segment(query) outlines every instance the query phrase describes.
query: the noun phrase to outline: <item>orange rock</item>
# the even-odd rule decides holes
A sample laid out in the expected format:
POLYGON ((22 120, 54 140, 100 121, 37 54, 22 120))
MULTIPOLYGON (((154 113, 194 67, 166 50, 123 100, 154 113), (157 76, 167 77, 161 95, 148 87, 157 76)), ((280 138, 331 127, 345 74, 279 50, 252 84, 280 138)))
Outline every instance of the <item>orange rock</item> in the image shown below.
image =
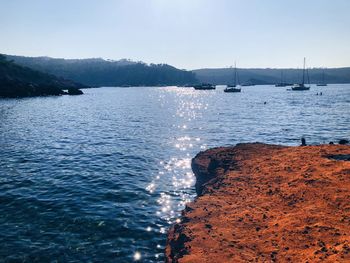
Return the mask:
POLYGON ((328 145, 297 147, 288 147, 254 143, 256 144, 240 144, 234 147, 218 148, 199 153, 192 161, 192 168, 197 178, 196 189, 199 196, 183 210, 182 222, 173 226, 169 231, 166 252, 166 262, 173 262, 284 262, 350 262, 350 147, 343 145, 328 145))

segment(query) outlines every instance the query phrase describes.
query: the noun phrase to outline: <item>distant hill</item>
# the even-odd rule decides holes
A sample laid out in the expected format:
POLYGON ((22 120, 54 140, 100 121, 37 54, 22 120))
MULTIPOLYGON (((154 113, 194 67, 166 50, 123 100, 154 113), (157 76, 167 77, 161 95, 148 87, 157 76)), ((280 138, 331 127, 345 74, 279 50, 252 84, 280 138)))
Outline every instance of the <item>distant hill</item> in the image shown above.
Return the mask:
POLYGON ((69 79, 91 86, 122 86, 126 85, 135 86, 174 85, 192 84, 198 82, 193 72, 178 69, 166 64, 152 64, 148 65, 141 62, 135 62, 125 59, 117 61, 107 60, 98 58, 88 59, 63 59, 44 57, 31 57, 15 56, 5 55, 10 59, 21 65, 25 66, 51 74, 69 79))
MULTIPOLYGON (((247 83, 258 84, 275 84, 281 82, 281 73, 283 70, 283 78, 286 83, 297 83, 301 81, 302 75, 302 69, 273 69, 267 68, 265 69, 237 69, 241 85, 242 84, 247 83)), ((328 83, 350 83, 350 66, 345 68, 329 68, 325 69, 317 68, 308 69, 309 77, 311 83, 318 83, 322 81, 323 71, 325 75, 325 81, 328 83)), ((217 69, 203 69, 193 70, 193 71, 200 82, 206 82, 214 84, 230 84, 233 82, 234 70, 233 68, 219 68, 217 69)))
POLYGON ((61 78, 45 73, 15 64, 14 62, 7 60, 5 56, 0 55, 0 97, 24 97, 33 96, 56 95, 60 95, 65 94, 64 89, 68 90, 72 93, 76 92, 79 93, 78 89, 87 87, 86 86, 61 78))
MULTIPOLYGON (((13 60, 16 63, 37 70, 60 77, 71 80, 91 86, 144 86, 175 85, 194 84, 199 82, 217 84, 232 84, 233 80, 234 68, 199 69, 191 71, 181 70, 166 64, 147 64, 124 59, 116 61, 112 60, 105 60, 100 58, 82 59, 67 59, 44 57, 29 57, 5 55, 9 60, 13 60)), ((239 82, 242 84, 275 84, 281 82, 281 73, 283 70, 283 81, 289 83, 297 83, 301 81, 302 73, 302 69, 292 69, 256 68, 248 69, 238 68, 239 82)), ((314 68, 308 70, 311 83, 320 83, 324 71, 326 83, 350 83, 350 67, 344 68, 326 68, 328 69, 314 68)))

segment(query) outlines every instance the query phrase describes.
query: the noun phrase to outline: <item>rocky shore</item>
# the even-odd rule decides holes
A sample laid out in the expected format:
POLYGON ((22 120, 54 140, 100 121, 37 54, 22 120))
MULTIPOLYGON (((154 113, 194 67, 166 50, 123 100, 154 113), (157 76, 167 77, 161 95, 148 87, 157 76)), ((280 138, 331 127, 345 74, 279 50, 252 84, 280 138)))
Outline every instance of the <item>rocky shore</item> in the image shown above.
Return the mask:
POLYGON ((84 93, 80 89, 88 88, 88 87, 70 80, 65 79, 27 68, 16 64, 12 61, 6 60, 6 57, 0 54, 0 98, 20 98, 24 97, 47 96, 70 95, 80 95, 84 93))
POLYGON ((17 80, 4 80, 0 78, 0 98, 20 98, 27 97, 48 96, 71 95, 79 95, 84 94, 83 91, 78 88, 74 87, 67 87, 66 91, 57 85, 52 85, 38 84, 22 82, 17 80))
POLYGON ((192 168, 197 178, 196 189, 198 196, 193 202, 188 204, 183 212, 181 222, 176 224, 169 230, 166 251, 166 262, 341 262, 350 262, 350 146, 342 145, 327 145, 296 147, 290 147, 255 143, 253 144, 240 144, 234 147, 216 148, 199 153, 192 161, 192 168))

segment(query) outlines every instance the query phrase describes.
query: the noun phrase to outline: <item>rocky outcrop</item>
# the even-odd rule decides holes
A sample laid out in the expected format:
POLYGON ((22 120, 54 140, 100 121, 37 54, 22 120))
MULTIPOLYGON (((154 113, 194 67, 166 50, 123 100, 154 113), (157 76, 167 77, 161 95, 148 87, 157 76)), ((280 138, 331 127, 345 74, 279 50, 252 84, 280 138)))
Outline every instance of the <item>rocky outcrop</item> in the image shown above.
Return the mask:
POLYGON ((61 95, 67 94, 74 95, 83 94, 80 88, 88 88, 88 87, 78 83, 51 75, 20 66, 10 61, 6 60, 6 58, 0 54, 0 98, 16 98, 25 97, 61 95), (63 91, 68 89, 68 93, 63 91))
POLYGON ((259 144, 240 144, 234 147, 218 148, 199 153, 192 161, 192 167, 197 179, 196 188, 199 197, 193 202, 188 204, 182 214, 181 222, 173 226, 169 232, 166 253, 166 262, 341 262, 350 262, 350 163, 348 158, 350 154, 350 147, 345 145, 329 145, 293 147, 259 144))
POLYGON ((48 96, 71 95, 80 95, 84 93, 79 89, 74 87, 68 88, 68 92, 63 91, 61 88, 54 85, 46 84, 48 85, 42 84, 27 83, 15 80, 0 80, 0 97, 9 98, 35 97, 38 96, 48 96))
POLYGON ((41 85, 30 83, 25 83, 20 81, 14 80, 1 80, 0 83, 0 97, 13 98, 25 97, 42 96, 47 96, 51 95, 56 96, 65 94, 63 90, 55 86, 47 85, 41 85))
POLYGON ((80 89, 76 88, 72 87, 74 88, 69 88, 68 90, 68 94, 71 95, 82 95, 83 93, 80 89))

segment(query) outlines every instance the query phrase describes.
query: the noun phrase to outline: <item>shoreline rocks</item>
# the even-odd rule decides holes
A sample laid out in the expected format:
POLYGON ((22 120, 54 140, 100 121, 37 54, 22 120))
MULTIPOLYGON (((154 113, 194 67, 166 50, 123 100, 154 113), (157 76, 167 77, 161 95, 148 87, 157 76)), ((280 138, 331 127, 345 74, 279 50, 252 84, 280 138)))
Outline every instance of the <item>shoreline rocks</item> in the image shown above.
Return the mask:
POLYGON ((342 145, 328 145, 292 147, 255 143, 253 144, 239 144, 234 147, 224 147, 211 149, 200 153, 192 160, 192 168, 197 179, 196 188, 198 196, 194 201, 188 204, 182 214, 181 222, 176 224, 169 230, 166 251, 166 262, 314 262, 324 261, 329 262, 341 262, 350 261, 350 207, 349 203, 350 193, 350 146, 342 145))
POLYGON ((84 94, 80 89, 72 87, 73 88, 68 88, 68 95, 80 95, 84 94))
POLYGON ((68 93, 59 87, 52 85, 41 85, 30 83, 25 83, 18 81, 13 80, 7 81, 2 80, 0 83, 0 98, 23 98, 28 97, 49 96, 72 95, 79 95, 84 94, 80 89, 73 87, 68 88, 68 93))
POLYGON ((68 80, 24 67, 23 67, 12 62, 5 59, 7 58, 0 54, 0 98, 20 98, 25 97, 48 96, 56 96, 68 94, 71 95, 78 95, 83 94, 80 88, 88 88, 87 86, 68 80), (68 88, 68 93, 63 90, 68 88))

